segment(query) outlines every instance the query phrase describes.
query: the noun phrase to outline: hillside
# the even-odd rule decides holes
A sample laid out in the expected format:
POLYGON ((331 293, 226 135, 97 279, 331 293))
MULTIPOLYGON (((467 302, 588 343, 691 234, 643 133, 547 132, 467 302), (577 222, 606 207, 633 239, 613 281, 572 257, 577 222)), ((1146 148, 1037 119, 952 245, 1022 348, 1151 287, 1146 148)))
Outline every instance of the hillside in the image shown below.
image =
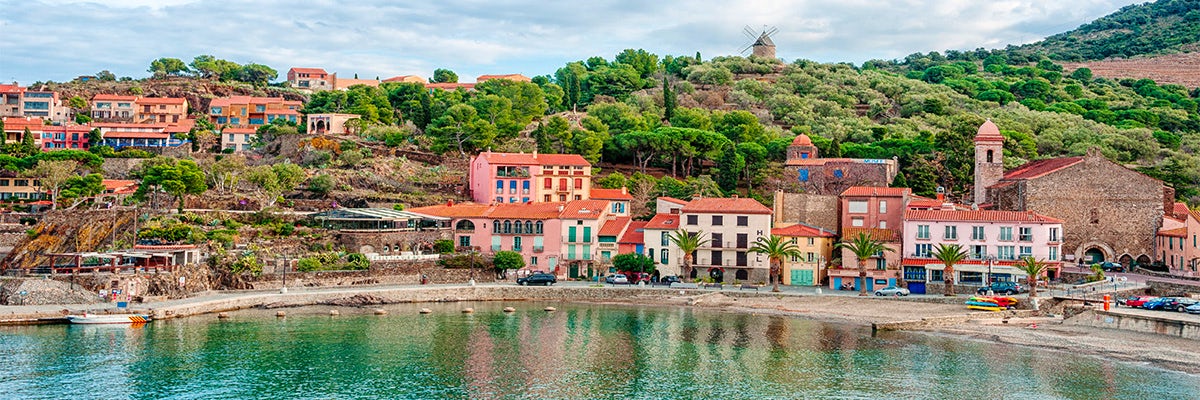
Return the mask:
POLYGON ((1094 75, 1111 79, 1130 78, 1136 79, 1145 78, 1151 79, 1161 84, 1174 84, 1192 88, 1200 87, 1200 51, 1191 53, 1175 54, 1150 57, 1137 57, 1125 59, 1108 59, 1099 61, 1073 62, 1063 63, 1064 68, 1071 71, 1081 68, 1089 68, 1094 75))
POLYGON ((53 82, 35 86, 59 92, 62 99, 66 100, 76 96, 89 100, 97 94, 139 95, 150 97, 178 97, 186 99, 193 110, 207 111, 208 104, 213 98, 239 95, 283 97, 289 100, 305 101, 308 96, 295 90, 281 87, 259 87, 239 82, 223 82, 218 80, 193 77, 182 77, 173 76, 124 81, 92 81, 86 82, 74 81, 58 83, 53 82))
POLYGON ((1044 56, 1057 61, 1091 61, 1112 58, 1126 58, 1141 55, 1157 55, 1200 50, 1195 46, 1200 40, 1200 0, 1160 0, 1153 2, 1127 6, 1114 13, 1083 25, 1076 29, 1051 36, 1039 42, 1020 46, 1010 46, 1005 50, 1011 59, 1024 56, 1034 59, 1044 56))

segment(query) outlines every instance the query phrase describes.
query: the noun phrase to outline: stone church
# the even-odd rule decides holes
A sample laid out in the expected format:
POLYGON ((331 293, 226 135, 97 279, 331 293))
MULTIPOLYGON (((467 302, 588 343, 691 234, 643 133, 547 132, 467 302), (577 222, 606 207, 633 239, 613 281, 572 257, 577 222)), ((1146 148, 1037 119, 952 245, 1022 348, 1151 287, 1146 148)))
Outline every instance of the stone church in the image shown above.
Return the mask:
POLYGON ((1084 156, 1047 159, 1030 162, 1007 172, 1003 167, 1003 137, 994 123, 988 120, 979 129, 975 139, 975 167, 974 200, 978 207, 1014 211, 1032 211, 1064 220, 1063 251, 1068 262, 1081 260, 1088 264, 1103 261, 1118 261, 1127 266, 1133 263, 1150 264, 1155 254, 1155 236, 1163 221, 1164 211, 1171 211, 1174 203, 1174 190, 1155 179, 1108 160, 1094 147, 1084 156))
POLYGON ((800 133, 793 141, 787 151, 786 167, 797 172, 800 186, 804 189, 805 193, 821 195, 838 195, 852 186, 874 186, 887 187, 898 173, 898 163, 896 159, 862 159, 840 158, 820 158, 816 147, 809 136, 800 133))

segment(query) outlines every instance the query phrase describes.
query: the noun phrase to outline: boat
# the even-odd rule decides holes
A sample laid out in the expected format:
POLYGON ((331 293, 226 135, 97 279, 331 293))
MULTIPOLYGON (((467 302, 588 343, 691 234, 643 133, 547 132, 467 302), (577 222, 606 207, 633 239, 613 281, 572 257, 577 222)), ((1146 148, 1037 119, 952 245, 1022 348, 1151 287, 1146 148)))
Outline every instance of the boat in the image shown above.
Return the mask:
POLYGON ((143 314, 92 314, 86 313, 82 315, 68 315, 67 318, 70 323, 77 324, 143 324, 151 321, 151 316, 143 314))
POLYGON ((1002 311, 1006 309, 996 306, 994 307, 978 305, 967 305, 968 310, 969 309, 975 310, 992 311, 1002 311))

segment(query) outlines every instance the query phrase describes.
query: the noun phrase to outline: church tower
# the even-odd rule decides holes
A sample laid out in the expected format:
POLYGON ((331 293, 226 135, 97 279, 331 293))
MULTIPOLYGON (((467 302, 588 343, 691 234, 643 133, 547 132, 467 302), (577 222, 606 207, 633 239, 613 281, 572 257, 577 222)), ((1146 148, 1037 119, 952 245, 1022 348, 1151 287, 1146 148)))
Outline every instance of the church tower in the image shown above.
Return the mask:
POLYGON ((975 153, 974 204, 983 204, 988 202, 987 193, 987 187, 998 183, 1004 174, 1003 159, 1002 155, 1004 138, 1000 133, 998 127, 989 119, 980 126, 974 139, 975 153))
POLYGON ((801 133, 795 137, 793 141, 787 150, 787 159, 791 160, 808 159, 817 158, 818 154, 818 150, 809 137, 805 134, 801 133))

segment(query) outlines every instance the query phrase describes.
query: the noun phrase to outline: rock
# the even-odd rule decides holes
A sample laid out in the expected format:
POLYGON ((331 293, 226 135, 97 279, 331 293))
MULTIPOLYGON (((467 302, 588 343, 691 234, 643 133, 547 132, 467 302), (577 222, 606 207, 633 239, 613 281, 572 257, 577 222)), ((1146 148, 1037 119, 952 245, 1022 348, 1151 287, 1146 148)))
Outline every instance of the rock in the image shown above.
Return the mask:
POLYGON ((421 314, 429 314, 433 311, 427 308, 423 308, 419 310, 420 315, 421 314))
POLYGON ((556 308, 554 307, 548 306, 544 308, 544 311, 551 312, 556 311, 556 308))
POLYGON ((475 309, 467 307, 469 308, 464 308, 462 311, 462 313, 466 314, 473 313, 475 309))
POLYGON ((281 310, 276 312, 276 317, 277 317, 281 318, 286 316, 286 312, 281 310))
POLYGON ((222 312, 217 314, 218 319, 226 319, 230 318, 230 317, 229 313, 225 312, 222 312))
POLYGON ((40 305, 63 304, 93 304, 101 300, 97 294, 83 289, 82 285, 76 285, 52 279, 31 278, 29 279, 16 279, 0 281, 0 305, 40 305))
POLYGON ((516 311, 515 308, 511 307, 506 307, 502 310, 507 313, 511 313, 516 311))
POLYGON ((386 310, 382 309, 374 309, 373 312, 376 315, 386 315, 388 312, 386 310))
POLYGON ((337 310, 330 310, 329 315, 332 316, 336 316, 340 315, 340 312, 337 310))
POLYGON ((324 301, 319 304, 347 307, 361 307, 369 305, 379 305, 388 303, 387 299, 372 295, 357 294, 353 296, 324 301))

